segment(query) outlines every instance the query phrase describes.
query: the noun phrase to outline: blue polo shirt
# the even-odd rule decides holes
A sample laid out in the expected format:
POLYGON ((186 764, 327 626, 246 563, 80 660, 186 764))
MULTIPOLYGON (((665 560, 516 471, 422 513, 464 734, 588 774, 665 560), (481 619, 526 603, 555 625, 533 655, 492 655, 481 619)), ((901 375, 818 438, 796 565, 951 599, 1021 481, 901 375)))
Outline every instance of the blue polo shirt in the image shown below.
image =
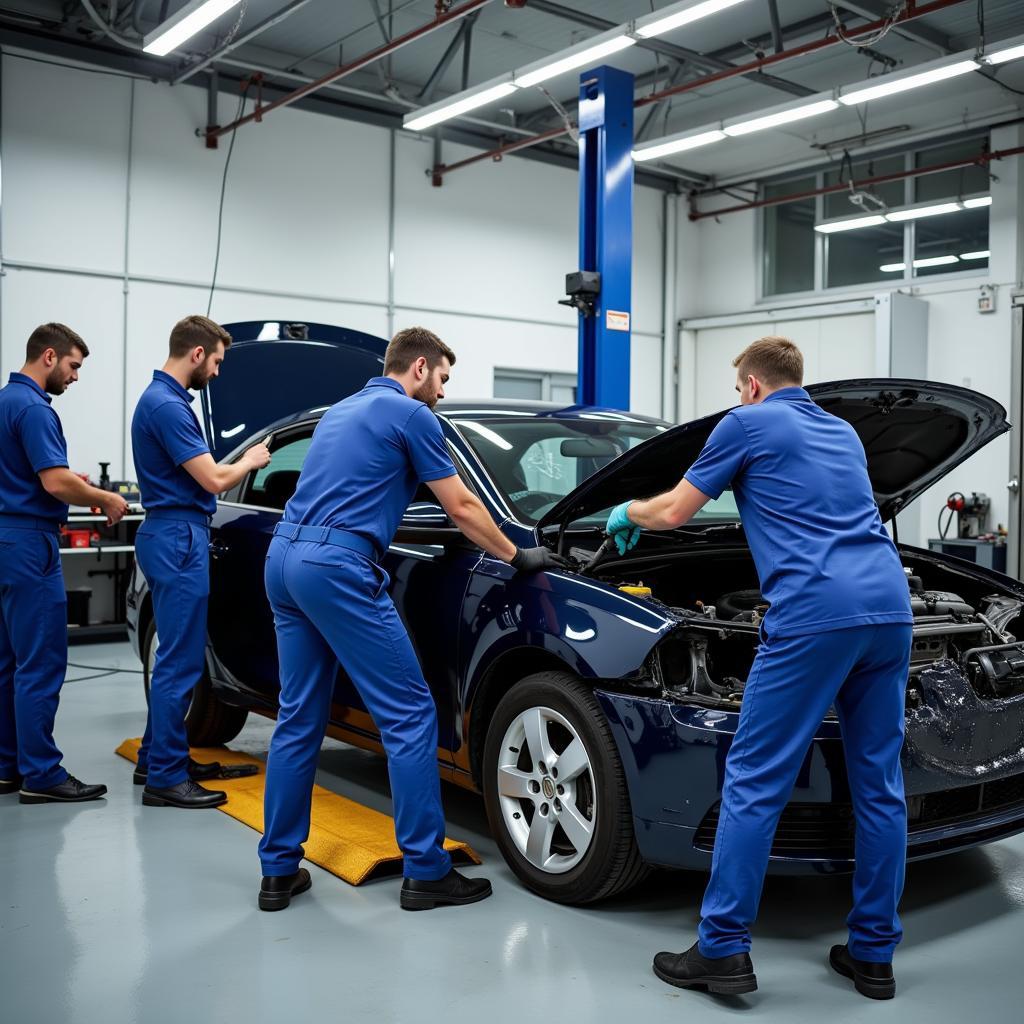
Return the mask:
POLYGON ((133 416, 131 431, 133 454, 143 507, 147 509, 177 509, 197 511, 210 516, 216 509, 216 496, 207 491, 181 466, 184 462, 210 451, 191 405, 195 397, 169 374, 157 369, 152 381, 140 398, 133 416))
POLYGON ((14 372, 10 374, 8 385, 0 390, 0 511, 0 515, 30 516, 56 523, 66 522, 69 506, 49 494, 43 487, 38 475, 42 470, 58 467, 68 467, 67 447, 58 415, 52 407, 50 397, 29 376, 14 372))
POLYGON ((759 404, 734 408, 716 425, 700 455, 684 476, 703 493, 715 499, 731 484, 760 580, 762 594, 771 605, 763 624, 768 637, 799 635, 866 624, 912 623, 908 585, 896 548, 882 524, 869 479, 863 446, 851 425, 819 408, 802 387, 787 387, 774 392, 759 404))
POLYGON ((393 378, 379 377, 370 379, 362 390, 328 409, 314 432, 294 495, 285 508, 284 521, 301 525, 324 526, 349 530, 371 541, 380 553, 387 549, 419 483, 451 477, 456 473, 438 419, 426 404, 407 396, 401 385, 393 378))

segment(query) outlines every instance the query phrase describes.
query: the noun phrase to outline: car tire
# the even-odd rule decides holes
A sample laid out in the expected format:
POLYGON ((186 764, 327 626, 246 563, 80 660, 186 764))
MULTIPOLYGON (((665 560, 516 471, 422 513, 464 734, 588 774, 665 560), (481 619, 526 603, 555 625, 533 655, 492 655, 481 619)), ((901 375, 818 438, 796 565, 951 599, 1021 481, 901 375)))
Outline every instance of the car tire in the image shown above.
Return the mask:
MULTIPOLYGON (((189 745, 195 747, 219 746, 228 743, 240 733, 247 719, 248 710, 227 704, 219 699, 213 691, 207 672, 204 667, 203 677, 194 690, 185 720, 189 745)), ((155 619, 148 626, 144 640, 142 654, 145 697, 149 705, 151 673, 158 642, 155 619)))
POLYGON ((484 798, 491 831, 512 871, 529 889, 554 902, 578 905, 602 900, 632 887, 650 873, 637 848, 628 790, 622 766, 608 723, 591 688, 571 674, 547 670, 525 678, 504 695, 492 715, 485 740, 482 768, 484 798), (538 737, 537 727, 545 734, 535 745, 540 746, 547 740, 554 758, 540 768, 531 748, 530 736, 538 737), (586 767, 569 782, 565 779, 585 756, 586 767), (558 763, 566 768, 559 783, 558 763))

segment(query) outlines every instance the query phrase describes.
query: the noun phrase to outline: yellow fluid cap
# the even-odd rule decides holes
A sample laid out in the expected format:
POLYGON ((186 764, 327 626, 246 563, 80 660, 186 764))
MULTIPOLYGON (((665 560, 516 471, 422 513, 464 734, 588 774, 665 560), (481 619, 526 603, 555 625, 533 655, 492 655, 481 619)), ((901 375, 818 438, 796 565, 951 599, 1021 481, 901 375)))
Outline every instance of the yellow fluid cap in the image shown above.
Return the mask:
POLYGON ((622 592, 635 596, 646 598, 652 597, 652 589, 647 586, 623 585, 618 588, 622 592))

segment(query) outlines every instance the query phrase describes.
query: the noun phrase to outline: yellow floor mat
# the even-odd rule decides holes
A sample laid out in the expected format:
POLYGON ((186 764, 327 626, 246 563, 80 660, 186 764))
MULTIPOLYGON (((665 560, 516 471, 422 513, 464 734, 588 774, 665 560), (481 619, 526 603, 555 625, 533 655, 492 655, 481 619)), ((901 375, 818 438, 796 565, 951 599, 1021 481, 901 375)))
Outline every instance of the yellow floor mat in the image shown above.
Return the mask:
MULTIPOLYGON (((397 874, 401 868, 402 857, 394 837, 393 818, 316 785, 313 791, 310 837, 304 845, 305 858, 353 885, 358 885, 381 874, 397 874)), ((217 809, 259 831, 263 832, 264 763, 253 757, 223 748, 192 748, 191 755, 198 761, 218 761, 223 764, 253 764, 259 767, 259 774, 237 779, 217 780, 205 785, 227 792, 229 800, 217 809)), ((445 848, 458 860, 479 865, 481 859, 467 843, 446 839, 445 848)), ((141 738, 125 739, 116 750, 117 754, 132 762, 137 762, 141 738)))

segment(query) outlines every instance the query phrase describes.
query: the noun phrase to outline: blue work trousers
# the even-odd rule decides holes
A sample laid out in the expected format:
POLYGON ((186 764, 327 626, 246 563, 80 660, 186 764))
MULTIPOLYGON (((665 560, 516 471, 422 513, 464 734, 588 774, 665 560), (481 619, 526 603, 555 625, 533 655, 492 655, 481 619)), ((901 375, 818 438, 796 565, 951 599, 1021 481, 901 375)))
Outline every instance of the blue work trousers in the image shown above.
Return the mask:
POLYGON ((12 528, 0 525, 0 779, 14 781, 21 775, 25 787, 38 792, 63 783, 68 774, 61 765, 62 755, 53 738, 54 723, 67 665, 67 623, 66 600, 56 529, 12 528))
POLYGON ((769 639, 759 646, 744 694, 738 728, 728 755, 710 880, 703 900, 698 948, 706 957, 723 957, 750 950, 749 926, 755 920, 775 829, 816 731, 833 704, 839 719, 856 824, 853 908, 847 920, 851 956, 866 961, 888 963, 903 934, 896 909, 903 889, 908 823, 900 759, 904 733, 904 709, 912 631, 908 623, 863 626, 794 637, 769 639))
POLYGON ((404 857, 404 875, 417 880, 437 880, 451 870, 450 856, 443 848, 445 830, 437 763, 438 730, 436 708, 407 633, 386 590, 388 575, 366 556, 339 545, 274 536, 269 549, 265 571, 267 593, 274 612, 281 680, 280 708, 269 751, 265 795, 265 833, 258 847, 264 876, 283 876, 297 871, 309 833, 312 790, 320 747, 325 734, 339 662, 346 672, 378 727, 388 761, 397 841, 404 857))
POLYGON ((148 771, 147 785, 158 789, 175 786, 188 778, 189 747, 185 721, 193 690, 204 676, 209 588, 209 529, 206 518, 197 514, 193 521, 157 517, 151 512, 135 537, 136 560, 150 587, 159 644, 150 680, 149 713, 138 760, 139 767, 148 771))

